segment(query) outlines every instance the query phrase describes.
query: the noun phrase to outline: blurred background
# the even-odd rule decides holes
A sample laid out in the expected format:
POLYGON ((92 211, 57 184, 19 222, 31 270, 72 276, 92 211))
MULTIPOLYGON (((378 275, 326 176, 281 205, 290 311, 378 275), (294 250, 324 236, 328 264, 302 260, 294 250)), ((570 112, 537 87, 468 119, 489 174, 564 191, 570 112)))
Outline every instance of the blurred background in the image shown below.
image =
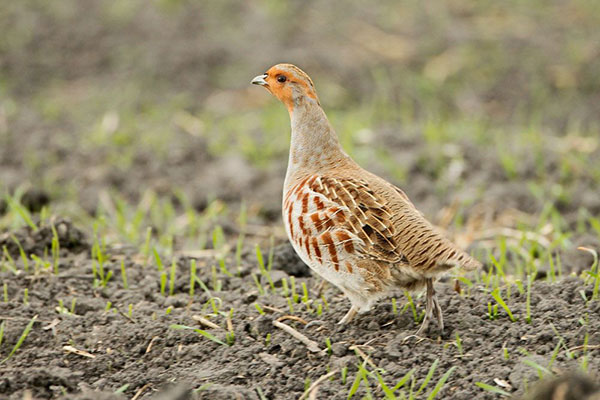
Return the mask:
MULTIPOLYGON (((33 211, 45 210, 81 221, 104 215, 120 241, 143 241, 144 225, 152 225, 159 234, 210 232, 202 224, 215 217, 259 226, 279 224, 281 193, 289 143, 289 119, 284 107, 263 90, 249 85, 250 80, 277 62, 291 62, 303 68, 315 82, 322 103, 346 150, 362 165, 402 187, 426 215, 444 228, 460 227, 475 218, 474 226, 506 225, 517 216, 560 215, 562 224, 586 233, 600 211, 600 1, 439 1, 304 1, 64 0, 58 1, 25 0, 0 3, 0 193, 11 196, 33 211), (192 229, 191 213, 205 219, 192 229)), ((1 201, 1 228, 15 224, 10 201, 1 201)))

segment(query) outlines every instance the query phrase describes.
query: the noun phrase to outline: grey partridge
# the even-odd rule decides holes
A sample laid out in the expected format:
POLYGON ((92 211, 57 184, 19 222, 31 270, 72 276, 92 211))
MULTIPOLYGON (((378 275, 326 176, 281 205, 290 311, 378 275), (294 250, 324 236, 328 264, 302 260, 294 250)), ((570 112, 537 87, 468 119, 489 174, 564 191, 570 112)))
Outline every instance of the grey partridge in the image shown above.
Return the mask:
POLYGON ((251 83, 263 86, 287 107, 291 120, 291 145, 283 192, 283 219, 289 240, 300 257, 313 271, 339 288, 350 300, 351 308, 339 323, 349 323, 357 313, 367 312, 377 300, 395 290, 404 289, 412 291, 426 289, 426 314, 417 335, 425 331, 434 314, 443 332, 442 312, 433 287, 434 280, 449 269, 459 266, 467 270, 478 269, 481 264, 444 237, 423 217, 403 191, 381 178, 361 168, 341 147, 336 134, 320 104, 313 82, 305 72, 292 64, 278 64, 253 79, 251 83))

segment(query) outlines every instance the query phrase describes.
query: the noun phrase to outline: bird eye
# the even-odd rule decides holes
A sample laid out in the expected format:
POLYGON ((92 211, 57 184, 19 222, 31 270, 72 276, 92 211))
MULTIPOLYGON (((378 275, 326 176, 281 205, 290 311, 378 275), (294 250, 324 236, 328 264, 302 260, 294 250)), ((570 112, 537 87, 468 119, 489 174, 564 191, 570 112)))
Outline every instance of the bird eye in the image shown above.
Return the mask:
POLYGON ((278 75, 280 76, 277 76, 277 81, 281 83, 284 83, 286 80, 286 76, 282 75, 278 75))

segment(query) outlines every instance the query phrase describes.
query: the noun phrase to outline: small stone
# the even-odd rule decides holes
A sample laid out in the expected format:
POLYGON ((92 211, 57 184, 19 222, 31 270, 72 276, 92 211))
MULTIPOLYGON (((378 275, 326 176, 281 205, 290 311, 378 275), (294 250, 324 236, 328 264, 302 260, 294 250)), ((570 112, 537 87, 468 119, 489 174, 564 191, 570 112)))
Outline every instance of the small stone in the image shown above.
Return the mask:
POLYGON ((335 343, 331 345, 332 353, 336 356, 341 357, 346 355, 348 350, 347 346, 341 343, 335 343))

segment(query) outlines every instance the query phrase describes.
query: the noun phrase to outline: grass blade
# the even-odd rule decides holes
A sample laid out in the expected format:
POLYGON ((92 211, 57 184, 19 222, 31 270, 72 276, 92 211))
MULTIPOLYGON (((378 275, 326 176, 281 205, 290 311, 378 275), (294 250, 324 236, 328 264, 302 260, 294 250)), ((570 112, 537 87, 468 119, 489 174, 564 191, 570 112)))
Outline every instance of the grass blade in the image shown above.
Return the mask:
POLYGON ((421 385, 416 393, 417 395, 423 391, 428 384, 432 377, 439 362, 439 359, 436 359, 431 366, 425 379, 421 385))
POLYGON ((497 288, 493 290, 491 294, 499 305, 503 308, 508 315, 511 321, 515 323, 516 320, 507 304, 506 304, 502 298, 499 293, 499 289, 497 288))
POLYGON ((228 346, 228 345, 220 340, 209 332, 196 328, 191 327, 183 325, 173 324, 174 325, 170 325, 170 329, 179 330, 193 330, 197 333, 207 338, 212 341, 221 345, 228 346))
POLYGON ((475 385, 486 391, 497 394, 510 397, 510 393, 507 392, 494 386, 481 382, 476 382, 475 385))
POLYGON ((443 387, 449 377, 457 367, 453 366, 442 376, 430 394, 428 395, 427 400, 434 400, 438 393, 443 387))
POLYGON ((37 318, 36 314, 29 322, 22 333, 19 339, 8 356, 0 362, 0 365, 4 363, 11 358, 14 354, 21 346, 30 332, 37 318))
POLYGON ((394 386, 393 391, 395 392, 406 384, 406 382, 410 379, 412 375, 416 370, 415 367, 405 374, 405 376, 394 386))

